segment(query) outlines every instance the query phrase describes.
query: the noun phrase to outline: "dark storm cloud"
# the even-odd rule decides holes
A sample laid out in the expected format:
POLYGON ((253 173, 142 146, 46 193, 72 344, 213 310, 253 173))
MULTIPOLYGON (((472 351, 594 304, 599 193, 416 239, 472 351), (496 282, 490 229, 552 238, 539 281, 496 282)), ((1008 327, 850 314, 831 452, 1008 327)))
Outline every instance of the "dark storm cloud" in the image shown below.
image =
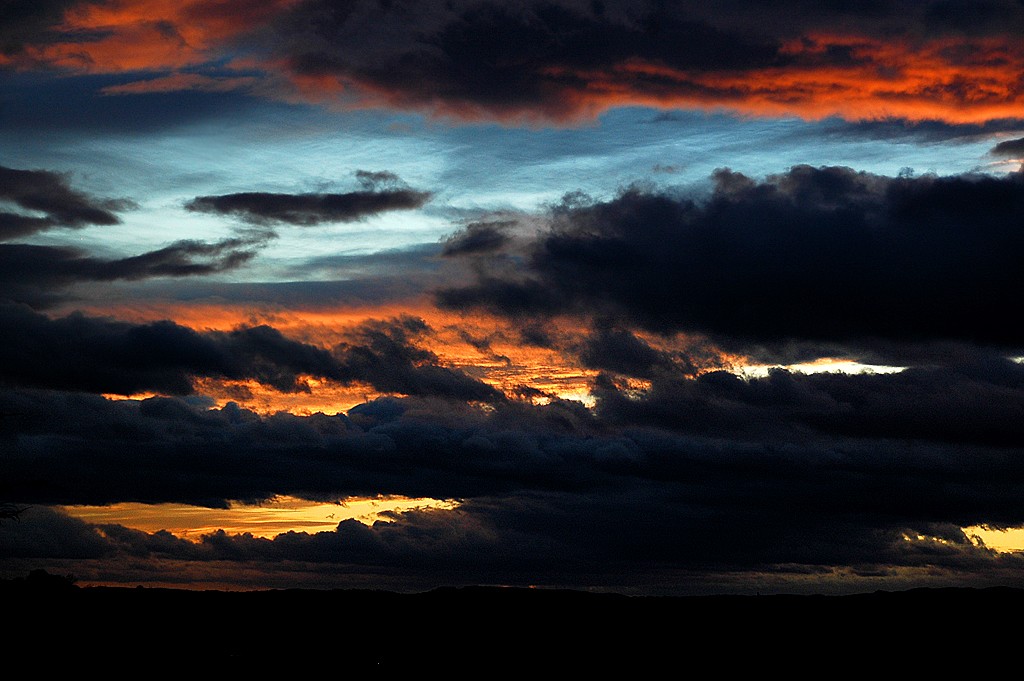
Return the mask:
POLYGON ((221 498, 252 499, 271 494, 303 492, 321 498, 350 494, 399 494, 440 498, 466 498, 510 493, 629 493, 635 486, 660 488, 711 504, 731 484, 736 490, 720 498, 754 506, 790 492, 820 511, 834 503, 841 512, 887 513, 963 523, 986 520, 998 526, 1020 521, 1024 510, 1015 491, 1024 472, 1016 452, 1024 438, 1019 416, 1024 406, 1023 369, 940 371, 874 376, 782 374, 746 382, 726 374, 667 383, 642 396, 613 395, 602 389, 598 417, 576 404, 556 402, 545 406, 500 402, 488 410, 471 409, 457 400, 381 399, 351 410, 347 416, 259 416, 233 406, 211 411, 170 397, 135 402, 108 401, 93 396, 20 390, 3 392, 4 433, 19 436, 10 442, 6 496, 22 503, 116 501, 123 485, 153 487, 146 495, 129 497, 153 502, 221 498), (126 455, 139 463, 130 471, 107 477, 105 467, 122 467, 126 455), (83 466, 96 467, 77 487, 55 481, 79 477, 83 466), (191 476, 167 474, 179 468, 183 474, 197 457, 207 464, 191 476), (746 502, 737 495, 756 481, 764 487, 746 502), (182 436, 192 445, 186 452, 168 446, 182 436), (997 412, 987 409, 996 395, 1001 399, 997 412), (811 482, 799 493, 794 486, 801 478, 811 482), (817 487, 833 475, 828 494, 817 487), (858 499, 865 485, 876 492, 858 499), (20 487, 29 496, 11 497, 20 487))
POLYGON ((1024 153, 1024 138, 1009 140, 997 143, 990 151, 991 155, 1002 156, 1018 156, 1024 153))
POLYGON ((244 327, 227 332, 197 332, 169 321, 137 324, 75 314, 53 319, 22 305, 5 304, 0 305, 0 383, 10 386, 123 394, 149 391, 185 395, 191 393, 194 378, 251 379, 281 391, 308 391, 303 375, 349 383, 360 380, 382 391, 416 395, 444 395, 467 400, 499 400, 501 393, 459 371, 438 365, 437 356, 412 344, 413 336, 428 332, 423 321, 410 318, 389 322, 368 322, 354 335, 357 341, 329 350, 290 339, 268 325, 244 327))
POLYGON ((760 182, 726 170, 716 172, 714 192, 705 202, 631 187, 612 200, 589 205, 570 204, 553 210, 551 229, 539 237, 517 273, 482 272, 476 285, 440 290, 438 300, 450 309, 478 307, 524 320, 538 314, 577 314, 662 333, 687 332, 707 335, 729 347, 751 351, 761 344, 780 350, 791 342, 879 349, 886 343, 965 342, 1020 348, 1024 338, 1006 319, 1024 290, 1024 273, 1018 256, 1024 244, 1019 217, 1024 209, 1024 176, 883 177, 846 168, 798 166, 760 182))
MULTIPOLYGON (((516 483, 492 478, 489 467, 502 464, 504 454, 487 462, 476 456, 493 445, 470 436, 476 416, 461 402, 381 399, 350 415, 298 417, 283 413, 264 418, 230 404, 222 410, 207 410, 179 399, 153 398, 142 401, 111 401, 83 393, 43 392, 23 389, 0 392, 4 436, 11 445, 20 442, 27 448, 4 461, 3 498, 68 503, 105 503, 128 499, 153 502, 174 500, 222 506, 229 499, 266 499, 284 489, 326 499, 344 489, 371 496, 401 488, 420 496, 431 492, 463 496, 516 483), (125 457, 144 457, 148 463, 133 467, 122 476, 105 473, 106 466, 125 465, 125 457), (40 477, 46 452, 69 459, 40 477), (446 421, 464 422, 470 430, 458 430, 429 418, 447 412, 446 421), (205 461, 200 470, 186 471, 198 461, 205 461), (152 457, 144 456, 139 446, 149 450, 152 457), (187 449, 174 443, 189 442, 187 449)), ((497 437, 524 458, 523 476, 543 475, 544 464, 528 451, 532 438, 521 440, 512 432, 497 437)))
MULTIPOLYGON (((707 5, 650 1, 519 0, 512 2, 461 0, 443 3, 305 0, 291 3, 220 3, 153 9, 152 16, 140 16, 133 7, 108 7, 109 16, 70 13, 70 21, 56 28, 64 9, 77 3, 15 3, 7 12, 8 25, 0 34, 0 64, 132 77, 103 85, 104 92, 121 94, 242 86, 250 93, 283 99, 419 109, 466 119, 494 118, 507 121, 575 121, 622 104, 734 109, 758 115, 842 116, 851 120, 874 119, 882 112, 902 119, 981 123, 992 118, 1018 118, 1021 92, 1015 76, 1024 57, 1015 39, 1024 29, 1024 8, 1014 0, 967 3, 933 0, 911 3, 821 3, 791 0, 766 4, 738 0, 707 5), (248 71, 240 72, 224 66, 237 51, 246 53, 248 71), (138 81, 139 71, 157 75, 138 81)), ((237 93, 227 98, 193 100, 201 107, 237 105, 245 99, 237 93)), ((158 101, 180 111, 173 96, 158 101)), ((169 113, 148 109, 157 119, 169 113)))
POLYGON ((12 203, 31 214, 0 210, 0 240, 16 238, 54 227, 80 228, 91 225, 113 225, 121 222, 115 212, 129 208, 134 204, 124 200, 108 200, 96 199, 72 188, 65 176, 45 170, 21 170, 0 166, 0 200, 12 203))
POLYGON ((653 348, 644 340, 627 330, 603 327, 595 331, 586 339, 580 352, 580 358, 584 365, 590 368, 606 370, 641 378, 650 378, 657 374, 667 372, 675 374, 681 370, 685 373, 693 373, 696 367, 686 358, 653 348))
POLYGON ((652 519, 638 524, 633 516, 621 517, 623 498, 599 499, 566 494, 555 496, 530 495, 470 501, 454 512, 409 511, 368 527, 354 520, 343 521, 336 530, 316 533, 292 532, 268 539, 217 531, 191 542, 162 531, 151 534, 114 525, 87 526, 74 519, 33 509, 0 550, 5 565, 22 565, 21 575, 44 559, 47 566, 64 566, 76 575, 129 584, 147 580, 142 559, 158 558, 169 571, 164 580, 191 587, 220 573, 246 572, 252 588, 294 587, 297 582, 312 588, 391 588, 401 591, 425 591, 442 585, 491 584, 627 590, 646 594, 751 593, 777 589, 784 592, 869 591, 880 585, 922 585, 922 570, 934 585, 981 586, 1019 584, 1020 556, 993 552, 973 544, 958 527, 942 524, 909 525, 901 531, 869 531, 847 522, 802 533, 763 522, 739 528, 713 523, 701 531, 696 521, 666 510, 665 499, 639 503, 652 519), (832 563, 773 562, 830 548, 819 556, 832 563), (900 568, 916 568, 918 573, 901 577, 900 568), (762 541, 753 533, 767 529, 762 541), (737 529, 739 534, 715 535, 737 529), (725 537, 737 539, 730 548, 725 537), (659 547, 649 543, 663 537, 659 547))
POLYGON ((772 14, 764 14, 764 4, 755 0, 724 0, 713 7, 699 5, 689 10, 709 18, 716 17, 723 25, 769 32, 782 36, 798 34, 813 28, 829 27, 838 31, 857 31, 870 34, 898 31, 916 37, 929 33, 941 35, 998 35, 1016 29, 1024 19, 1024 9, 1017 0, 982 0, 978 2, 965 2, 958 0, 928 0, 902 5, 880 0, 855 0, 825 4, 814 0, 787 0, 772 3, 772 14))
MULTIPOLYGON (((576 578, 575 585, 639 582, 664 570, 892 571, 902 566, 943 570, 1019 569, 1017 557, 997 555, 973 544, 959 528, 977 524, 1005 527, 1024 523, 1019 490, 1024 474, 1018 451, 1024 439, 1024 368, 992 359, 969 366, 877 376, 786 374, 745 381, 725 375, 657 380, 650 394, 630 397, 604 385, 597 415, 559 400, 543 407, 504 401, 482 411, 455 400, 381 399, 339 416, 259 416, 232 405, 211 411, 172 397, 116 403, 93 396, 24 390, 0 392, 3 435, 6 439, 0 495, 25 504, 183 501, 218 506, 231 499, 258 500, 285 493, 321 499, 385 493, 463 500, 458 510, 399 514, 370 528, 348 520, 326 534, 289 533, 270 540, 216 533, 198 544, 106 526, 107 552, 158 555, 184 561, 304 561, 473 581, 518 583, 576 578)), ((19 543, 5 555, 31 555, 32 545, 19 543)), ((66 551, 83 552, 80 541, 66 551)))
POLYGON ((134 324, 76 314, 54 319, 17 305, 3 305, 0 309, 0 326, 3 330, 0 353, 3 358, 0 380, 6 385, 123 394, 152 391, 180 394, 191 394, 193 377, 206 376, 240 379, 251 378, 282 390, 301 390, 305 385, 298 382, 298 374, 306 374, 329 378, 338 377, 338 367, 327 351, 288 339, 270 327, 250 327, 233 331, 202 334, 169 321, 134 324))
POLYGON ((200 196, 188 203, 185 208, 192 211, 232 215, 256 224, 277 223, 307 226, 325 223, 358 221, 386 211, 415 209, 423 206, 432 196, 430 192, 417 191, 399 185, 397 176, 389 172, 356 171, 362 189, 345 193, 324 193, 290 194, 259 192, 250 192, 213 196, 200 196))
POLYGON ((263 244, 263 239, 231 238, 212 243, 189 240, 176 242, 166 247, 134 256, 117 259, 98 258, 75 248, 21 244, 0 244, 0 282, 3 292, 0 299, 27 303, 39 307, 50 305, 64 297, 64 289, 76 283, 90 282, 135 281, 152 278, 200 276, 235 269, 249 262, 263 244))
MULTIPOLYGON (((312 0, 299 5, 277 27, 291 70, 299 76, 337 75, 381 93, 396 103, 415 106, 432 105, 498 113, 523 108, 558 117, 575 109, 565 92, 586 87, 586 77, 580 72, 609 66, 634 58, 656 61, 678 69, 734 69, 782 62, 775 43, 724 31, 702 21, 694 21, 646 3, 634 11, 620 7, 615 11, 595 13, 587 3, 562 2, 514 3, 466 2, 450 3, 445 10, 435 5, 414 6, 407 3, 336 3, 325 0, 312 0)), ((656 78, 652 77, 651 89, 659 87, 656 78)))
POLYGON ((1012 0, 985 2, 976 13, 972 3, 918 2, 909 7, 880 3, 819 3, 790 0, 769 5, 740 1, 704 6, 693 3, 635 2, 527 1, 499 3, 474 0, 436 4, 306 1, 291 8, 274 26, 279 42, 274 48, 300 89, 316 97, 332 87, 344 97, 472 119, 533 120, 569 120, 591 116, 610 107, 627 103, 704 108, 733 107, 745 112, 809 116, 839 115, 852 120, 875 119, 882 110, 899 119, 979 123, 994 117, 1017 117, 1019 90, 1014 77, 1000 78, 987 64, 1019 61, 1015 37, 1024 26, 1024 8, 1012 0), (998 108, 973 111, 982 100, 998 108))
MULTIPOLYGON (((983 570, 1021 568, 1020 556, 1000 556, 974 545, 956 525, 914 522, 882 529, 855 520, 831 516, 824 522, 786 524, 785 514, 762 514, 737 502, 731 513, 701 508, 700 502, 678 504, 654 486, 638 485, 630 495, 526 494, 468 501, 454 512, 413 512, 367 527, 353 520, 342 522, 334 532, 286 534, 272 540, 222 534, 208 535, 200 545, 206 559, 247 560, 260 563, 284 557, 314 563, 354 564, 369 570, 400 571, 448 583, 561 584, 651 586, 650 577, 661 574, 659 586, 682 588, 675 580, 685 571, 778 571, 824 571, 836 565, 865 571, 928 564, 933 569, 983 570), (904 537, 911 532, 929 537, 929 541, 907 542, 904 537)), ((178 556, 186 559, 195 548, 181 545, 178 556)))
POLYGON ((439 365, 438 357, 432 352, 414 345, 412 341, 429 330, 422 320, 412 317, 403 317, 392 321, 370 321, 363 324, 354 332, 352 341, 340 344, 333 350, 339 362, 350 375, 359 377, 383 391, 414 395, 446 395, 457 399, 493 401, 502 399, 503 395, 495 389, 461 372, 439 365))
POLYGON ((22 518, 15 522, 6 523, 2 529, 5 547, 0 552, 4 557, 61 558, 94 559, 115 553, 114 548, 89 524, 66 516, 56 511, 43 507, 32 507, 25 510, 22 518))
POLYGON ((1024 412, 1024 365, 983 352, 964 352, 958 361, 949 361, 945 366, 917 367, 893 374, 798 373, 775 369, 763 378, 745 379, 726 371, 705 373, 691 379, 663 372, 654 376, 649 390, 640 395, 620 387, 612 376, 599 376, 595 388, 597 414, 604 422, 624 427, 639 425, 731 438, 800 441, 820 436, 840 442, 845 438, 873 438, 914 441, 1016 448, 1024 441, 1024 430, 1018 425, 1024 412))

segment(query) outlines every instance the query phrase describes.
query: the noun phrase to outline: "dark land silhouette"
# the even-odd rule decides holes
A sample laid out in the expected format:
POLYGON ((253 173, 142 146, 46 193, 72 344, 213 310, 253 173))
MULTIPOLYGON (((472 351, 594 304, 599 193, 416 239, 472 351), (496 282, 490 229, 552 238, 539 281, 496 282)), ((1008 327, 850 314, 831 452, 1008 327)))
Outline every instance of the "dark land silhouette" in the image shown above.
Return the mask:
POLYGON ((441 588, 421 593, 356 590, 199 591, 157 588, 79 587, 72 578, 35 571, 25 578, 0 581, 6 617, 2 641, 9 663, 26 655, 38 664, 53 660, 39 649, 41 642, 60 653, 60 659, 98 662, 105 655, 151 655, 155 664, 179 664, 183 658, 226 669, 266 672, 287 660, 330 659, 338 671, 460 672, 479 678, 540 678, 547 672, 666 673, 702 678, 780 672, 818 678, 845 678, 851 675, 952 669, 1016 656, 1016 620, 1024 605, 1024 590, 1009 588, 929 588, 839 596, 794 595, 643 597, 561 590, 490 587, 441 588))

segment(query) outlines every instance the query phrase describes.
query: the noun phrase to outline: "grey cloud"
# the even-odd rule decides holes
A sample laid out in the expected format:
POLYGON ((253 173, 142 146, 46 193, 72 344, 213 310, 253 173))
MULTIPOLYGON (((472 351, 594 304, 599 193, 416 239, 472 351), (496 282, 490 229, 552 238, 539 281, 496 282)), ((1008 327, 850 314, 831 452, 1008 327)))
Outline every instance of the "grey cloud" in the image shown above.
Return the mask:
POLYGON ((165 277, 189 277, 207 275, 236 269, 248 263, 265 243, 263 239, 229 238, 213 243, 190 240, 175 242, 165 247, 138 255, 112 259, 93 256, 77 248, 23 244, 0 244, 0 282, 3 286, 2 298, 44 308, 67 295, 65 290, 77 283, 92 282, 133 281, 165 277))
POLYGON ((29 215, 0 210, 0 241, 24 236, 55 227, 80 228, 91 225, 113 225, 121 222, 116 212, 129 208, 134 204, 125 200, 97 199, 72 188, 64 176, 46 170, 21 170, 0 166, 0 200, 8 201, 27 211, 32 211, 43 215, 29 215))
POLYGON ((361 190, 344 193, 315 193, 293 194, 262 192, 247 192, 222 195, 197 197, 185 205, 191 211, 232 215, 246 221, 258 224, 281 223, 302 226, 309 226, 334 222, 354 222, 387 211, 416 209, 422 207, 432 196, 431 192, 418 191, 402 186, 397 176, 389 172, 357 171, 357 177, 362 186, 361 190))
POLYGON ((472 253, 485 253, 497 250, 509 243, 509 238, 504 230, 516 223, 509 221, 494 221, 492 222, 478 222, 469 224, 461 231, 445 242, 442 254, 448 256, 472 253))

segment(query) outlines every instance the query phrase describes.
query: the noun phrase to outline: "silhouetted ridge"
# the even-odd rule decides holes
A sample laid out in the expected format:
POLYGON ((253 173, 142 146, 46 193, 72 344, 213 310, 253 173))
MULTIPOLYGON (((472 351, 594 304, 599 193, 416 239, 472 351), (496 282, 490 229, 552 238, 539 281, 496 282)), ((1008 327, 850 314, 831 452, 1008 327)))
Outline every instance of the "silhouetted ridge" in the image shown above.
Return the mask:
POLYGON ((494 671, 648 669, 714 659, 721 669, 738 672, 772 669, 810 668, 814 659, 842 660, 842 666, 866 668, 874 664, 925 664, 947 646, 997 646, 1014 634, 1004 623, 1024 607, 1024 590, 1009 588, 924 588, 843 596, 805 595, 645 597, 566 590, 475 586, 439 588, 421 593, 357 590, 196 591, 160 588, 80 587, 61 577, 33 573, 28 579, 0 581, 0 594, 18 628, 5 639, 14 655, 36 634, 60 622, 86 623, 65 646, 66 650, 93 651, 109 645, 190 649, 205 641, 213 658, 243 664, 260 650, 331 651, 350 669, 453 670, 487 673, 494 671))

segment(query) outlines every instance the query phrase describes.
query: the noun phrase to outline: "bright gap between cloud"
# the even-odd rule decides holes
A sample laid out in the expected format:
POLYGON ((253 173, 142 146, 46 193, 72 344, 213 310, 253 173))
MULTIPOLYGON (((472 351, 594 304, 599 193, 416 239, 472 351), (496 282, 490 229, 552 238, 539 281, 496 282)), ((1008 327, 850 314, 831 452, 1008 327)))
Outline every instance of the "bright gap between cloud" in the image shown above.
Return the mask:
POLYGON ((214 509, 183 504, 162 504, 120 503, 104 506, 65 506, 59 508, 69 515, 94 524, 116 524, 150 533, 165 530, 178 537, 194 541, 205 535, 221 530, 229 534, 249 533, 256 537, 271 538, 290 531, 311 533, 333 531, 342 520, 353 519, 368 525, 378 521, 387 521, 386 513, 428 508, 450 510, 459 506, 456 501, 394 496, 343 499, 336 502, 316 502, 288 496, 280 496, 257 505, 232 503, 228 509, 214 509))

